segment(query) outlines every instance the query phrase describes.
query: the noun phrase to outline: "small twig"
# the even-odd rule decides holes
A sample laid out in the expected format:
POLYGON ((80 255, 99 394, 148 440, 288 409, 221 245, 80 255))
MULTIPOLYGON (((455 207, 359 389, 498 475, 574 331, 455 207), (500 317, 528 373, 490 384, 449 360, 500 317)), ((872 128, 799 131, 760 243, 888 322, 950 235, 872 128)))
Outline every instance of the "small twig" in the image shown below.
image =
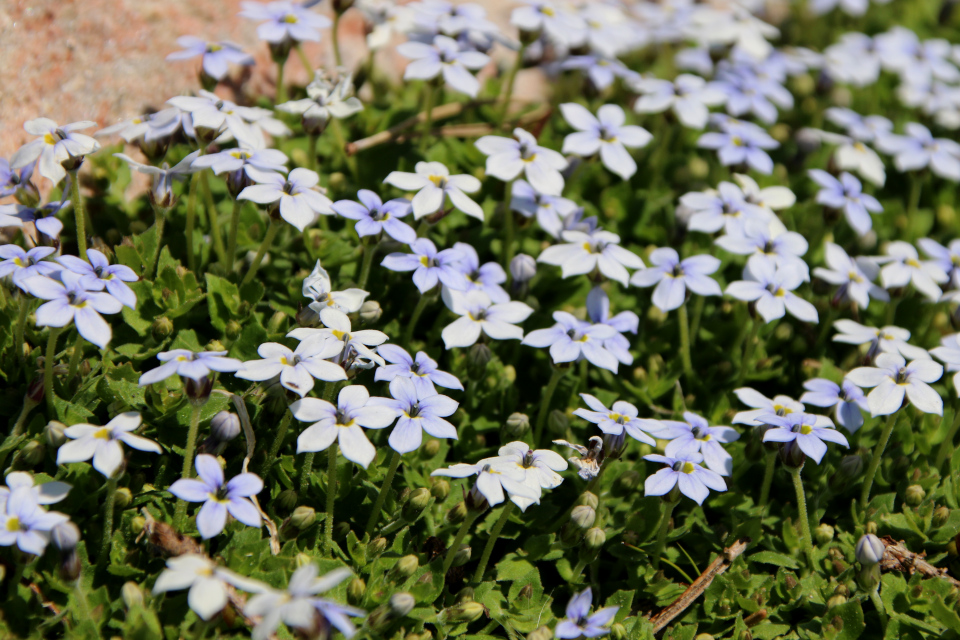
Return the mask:
POLYGON ((750 538, 741 538, 729 547, 724 549, 722 555, 718 556, 694 582, 687 588, 681 596, 670 605, 649 619, 654 623, 654 633, 658 633, 695 601, 710 585, 715 577, 725 572, 736 558, 740 556, 746 549, 750 541, 750 538))
POLYGON ((938 577, 949 581, 956 587, 960 587, 960 581, 947 574, 947 569, 935 567, 925 560, 925 553, 916 553, 909 550, 904 546, 903 541, 895 541, 891 536, 885 536, 881 539, 886 546, 885 553, 880 563, 881 571, 895 571, 907 573, 911 575, 917 572, 926 577, 938 577))
POLYGON ((30 582, 29 588, 37 597, 41 601, 41 605, 53 612, 57 616, 61 614, 59 607, 53 601, 46 601, 44 595, 36 583, 30 582))

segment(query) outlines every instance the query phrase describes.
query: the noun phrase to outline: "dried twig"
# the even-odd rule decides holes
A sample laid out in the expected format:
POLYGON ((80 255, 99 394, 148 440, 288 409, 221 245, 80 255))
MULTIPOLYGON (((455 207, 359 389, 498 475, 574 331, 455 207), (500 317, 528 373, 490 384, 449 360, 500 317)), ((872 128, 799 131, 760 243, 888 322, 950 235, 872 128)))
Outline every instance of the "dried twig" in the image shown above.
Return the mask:
POLYGON ((919 573, 924 576, 941 578, 949 581, 955 586, 960 587, 960 581, 947 574, 947 569, 935 567, 925 560, 925 553, 916 553, 911 551, 904 546, 903 541, 897 541, 889 536, 884 536, 881 540, 886 546, 885 552, 880 564, 882 571, 896 571, 910 574, 919 573))
POLYGON ((706 569, 684 592, 680 597, 667 607, 652 617, 650 621, 654 623, 654 633, 658 633, 690 606, 709 586, 715 577, 725 572, 736 558, 745 551, 749 542, 749 538, 744 538, 736 541, 733 545, 724 549, 723 554, 717 557, 706 569))

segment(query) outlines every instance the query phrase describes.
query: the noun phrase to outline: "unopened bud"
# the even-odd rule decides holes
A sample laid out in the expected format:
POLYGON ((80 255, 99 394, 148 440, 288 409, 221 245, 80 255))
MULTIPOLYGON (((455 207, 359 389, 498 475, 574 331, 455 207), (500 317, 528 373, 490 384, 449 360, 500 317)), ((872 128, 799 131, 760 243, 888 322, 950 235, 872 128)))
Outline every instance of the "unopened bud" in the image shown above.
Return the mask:
POLYGON ((334 525, 333 532, 333 538, 336 540, 342 540, 346 538, 349 534, 351 530, 349 523, 344 521, 340 521, 334 525))
POLYGON ((473 601, 468 601, 453 607, 448 608, 444 610, 443 615, 444 619, 451 622, 471 622, 480 618, 486 611, 485 607, 480 603, 473 601))
POLYGON ((439 440, 431 439, 426 442, 420 450, 421 459, 429 459, 435 456, 439 453, 441 445, 439 440))
POLYGON ((563 411, 555 409, 556 410, 551 411, 548 418, 548 426, 552 434, 559 436, 565 436, 569 428, 569 419, 566 413, 563 411))
POLYGON ((571 513, 570 522, 583 530, 589 529, 593 526, 596 519, 596 513, 595 509, 589 506, 581 505, 574 508, 571 513))
POLYGON ((44 399, 44 384, 43 377, 41 376, 31 382, 25 395, 25 402, 28 398, 32 403, 37 404, 41 403, 44 399))
POLYGON ((387 547, 387 540, 383 537, 378 537, 370 540, 366 548, 366 556, 368 560, 377 557, 385 551, 387 547))
POLYGON ((624 625, 620 623, 614 623, 610 628, 610 636, 611 640, 626 640, 627 636, 627 631, 624 625))
POLYGON ((464 502, 459 502, 447 512, 445 518, 449 523, 454 524, 462 522, 465 518, 467 514, 467 509, 464 502))
POLYGON ((57 448, 63 444, 66 440, 64 433, 66 427, 63 423, 54 420, 47 423, 44 429, 44 437, 47 445, 53 448, 57 448))
POLYGON ((826 604, 828 611, 833 608, 837 606, 841 605, 847 602, 847 597, 840 594, 838 594, 833 596, 828 599, 826 604))
POLYGON ((583 542, 585 547, 593 551, 597 551, 602 548, 606 541, 606 536, 604 531, 596 526, 587 530, 583 542))
POLYGON ((214 437, 222 442, 228 442, 239 436, 241 429, 240 419, 236 413, 225 411, 220 411, 211 419, 211 433, 214 437))
POLYGON ((132 608, 142 606, 144 602, 143 592, 135 582, 129 581, 122 586, 121 595, 125 606, 128 610, 132 608))
POLYGON ((292 489, 287 489, 278 494, 275 503, 280 511, 286 513, 296 508, 298 500, 298 496, 296 491, 292 489))
POLYGON ((584 533, 584 529, 581 528, 574 523, 569 521, 560 528, 560 543, 565 548, 571 548, 577 546, 582 540, 584 533))
POLYGON ((821 523, 814 531, 814 537, 816 540, 818 545, 822 546, 827 544, 833 540, 835 531, 833 527, 826 523, 821 523))
POLYGON ((472 556, 472 549, 469 545, 461 544, 452 561, 452 566, 456 567, 461 566, 469 562, 472 556))
POLYGON ((555 637, 553 632, 548 626, 541 626, 530 632, 526 637, 526 640, 551 640, 555 637))
POLYGON ((132 502, 133 497, 130 489, 126 487, 121 487, 115 490, 115 506, 119 509, 124 509, 129 506, 132 502))
POLYGON ((416 604, 416 600, 411 594, 404 592, 393 594, 388 602, 375 609, 368 618, 368 624, 370 628, 376 631, 380 631, 384 629, 392 622, 407 615, 413 609, 416 604))
POLYGON ((502 432, 506 435, 508 440, 520 440, 530 431, 530 421, 528 416, 523 413, 515 412, 509 416, 504 425, 502 432))
POLYGON ((419 561, 417 556, 410 554, 399 559, 393 569, 393 572, 397 580, 403 580, 410 577, 416 572, 419 567, 419 561))
POLYGON ((532 30, 522 29, 519 30, 519 38, 522 45, 528 46, 534 43, 539 39, 542 32, 542 28, 537 28, 532 30))
POLYGON ((38 465, 43 459, 45 452, 45 446, 36 440, 31 440, 19 451, 16 459, 24 465, 30 467, 38 465))
POLYGON ((379 303, 374 300, 366 300, 361 306, 359 312, 359 316, 363 324, 367 324, 376 323, 381 317, 383 312, 379 303))
POLYGON ((77 580, 81 572, 82 567, 80 559, 76 549, 72 549, 61 553, 59 569, 59 575, 64 581, 71 582, 77 580))
POLYGON ((489 347, 483 343, 477 343, 470 348, 467 355, 467 367, 469 379, 478 380, 484 377, 488 364, 492 360, 493 355, 489 347))
POLYGON ((141 516, 136 516, 131 519, 130 524, 130 529, 133 534, 138 535, 143 531, 146 525, 146 519, 141 516))
POLYGON ((604 433, 603 438, 604 452, 603 456, 604 460, 616 460, 620 458, 626 446, 626 438, 627 434, 625 430, 618 434, 614 434, 604 433))
POLYGON ((842 458, 839 467, 839 472, 846 478, 850 479, 858 477, 862 473, 863 467, 863 458, 859 455, 854 454, 850 455, 847 455, 842 458))
POLYGON ((71 551, 76 547, 80 540, 80 530, 72 521, 67 521, 55 526, 51 531, 51 539, 57 548, 63 551, 71 551))
POLYGON ((914 507, 918 506, 922 503, 926 496, 926 493, 920 485, 915 484, 907 487, 905 494, 905 501, 907 505, 914 507))
POLYGON ((181 377, 184 387, 185 394, 193 405, 202 405, 206 403, 213 389, 213 378, 210 376, 203 376, 200 380, 196 380, 186 377, 181 377))
POLYGON ((932 520, 933 524, 938 527, 943 525, 949 517, 951 512, 949 508, 945 506, 941 506, 934 511, 932 520))
POLYGON ((886 548, 883 542, 876 536, 872 534, 866 534, 860 538, 856 546, 855 553, 857 561, 864 565, 873 565, 879 563, 882 559, 886 548))
POLYGON ((226 336, 229 340, 235 340, 239 338, 242 332, 242 325, 235 320, 231 320, 226 323, 224 332, 226 336))
POLYGON ((793 442, 782 443, 780 450, 781 461, 787 466, 795 468, 799 468, 803 466, 806 456, 794 440, 793 442))
POLYGON ((437 502, 442 502, 446 500, 450 493, 451 488, 448 480, 438 477, 433 477, 430 481, 430 494, 435 498, 437 502))
POLYGON ((357 605, 362 601, 366 590, 366 585, 364 580, 358 577, 350 582, 347 589, 347 599, 350 604, 357 605))
POLYGON ((403 506, 401 512, 402 518, 408 522, 414 522, 430 504, 432 500, 431 492, 428 489, 421 487, 412 492, 409 499, 403 506))
POLYGON ((577 505, 589 506, 595 509, 598 508, 599 502, 598 496, 594 493, 590 491, 585 491, 577 497, 577 505))
POLYGON ((308 506, 298 506, 292 513, 290 517, 290 521, 293 526, 299 530, 302 531, 313 525, 316 521, 316 513, 314 509, 308 506))
POLYGON ((154 321, 151 327, 151 332, 155 340, 160 341, 172 335, 174 328, 173 322, 165 316, 162 316, 154 321))
POLYGON ((876 534, 878 530, 877 522, 873 521, 868 521, 865 525, 865 533, 870 534, 876 534))
POLYGON ((488 509, 489 505, 485 497, 479 490, 475 484, 466 495, 465 499, 465 503, 467 511, 477 514, 482 513, 488 509))
POLYGON ((511 275, 513 278, 514 283, 522 284, 527 282, 533 278, 536 274, 536 260, 529 255, 521 253, 515 256, 511 261, 509 266, 511 275))

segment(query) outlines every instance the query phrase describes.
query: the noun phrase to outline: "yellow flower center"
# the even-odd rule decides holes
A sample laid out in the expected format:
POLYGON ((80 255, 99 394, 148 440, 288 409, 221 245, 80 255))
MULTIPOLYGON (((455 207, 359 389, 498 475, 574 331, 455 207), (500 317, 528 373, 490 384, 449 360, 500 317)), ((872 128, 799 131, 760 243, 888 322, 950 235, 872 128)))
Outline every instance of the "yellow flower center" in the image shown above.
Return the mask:
POLYGON ((695 465, 690 462, 684 462, 681 468, 681 471, 686 474, 692 474, 695 470, 695 465))
POLYGON ((430 175, 429 180, 436 186, 441 188, 445 185, 446 181, 446 176, 434 175, 430 175))
POLYGON ((801 425, 800 430, 800 434, 806 435, 810 434, 813 430, 813 428, 809 425, 803 424, 805 425, 801 425))
POLYGON ((94 438, 106 440, 110 440, 111 430, 105 427, 98 430, 94 433, 94 438))
POLYGON ((294 15, 292 14, 288 14, 283 18, 283 22, 290 24, 293 24, 298 22, 298 18, 294 15))
POLYGON ((49 145, 55 145, 57 141, 56 137, 55 137, 50 133, 48 133, 44 135, 44 142, 49 145))
POLYGON ((9 532, 15 532, 20 530, 20 522, 17 516, 11 516, 7 519, 6 526, 6 530, 9 532))

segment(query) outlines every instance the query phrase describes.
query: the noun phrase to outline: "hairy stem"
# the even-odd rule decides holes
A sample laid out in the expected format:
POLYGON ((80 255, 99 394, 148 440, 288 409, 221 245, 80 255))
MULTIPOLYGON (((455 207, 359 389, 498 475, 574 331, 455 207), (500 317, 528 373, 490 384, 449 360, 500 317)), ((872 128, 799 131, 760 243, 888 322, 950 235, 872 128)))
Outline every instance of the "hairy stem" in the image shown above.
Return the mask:
POLYGON ((761 487, 761 492, 759 502, 759 506, 764 507, 767 505, 776 466, 776 462, 778 455, 776 451, 766 453, 765 468, 764 475, 761 487))
POLYGON ((241 288, 253 280, 266 254, 273 242, 283 222, 276 221, 272 221, 253 261, 249 269, 240 284, 241 288))
MULTIPOLYGON (((192 477, 193 464, 193 460, 200 420, 201 404, 193 404, 191 408, 191 415, 186 444, 184 450, 184 458, 181 475, 181 479, 188 479, 192 477)), ((183 499, 178 499, 175 512, 174 520, 174 524, 177 529, 182 529, 184 520, 186 515, 187 503, 183 499)))
POLYGON ((512 512, 515 506, 513 502, 508 499, 502 508, 500 517, 497 521, 492 529, 473 579, 473 583, 480 583, 483 577, 495 544, 512 512))
POLYGON ((228 270, 232 271, 236 260, 237 244, 240 214, 242 209, 242 201, 234 199, 231 216, 230 227, 228 236, 227 257, 229 261, 226 266, 228 270))
POLYGON ((543 430, 549 413, 551 400, 561 379, 563 378, 566 372, 556 368, 552 368, 551 377, 543 393, 539 410, 537 416, 534 433, 534 446, 539 446, 542 442, 543 430))
POLYGON ((811 530, 807 509, 805 495, 801 478, 801 473, 802 467, 787 467, 792 477, 797 499, 797 504, 803 540, 803 546, 810 568, 814 569, 814 554, 811 530))
POLYGON ((18 293, 19 306, 14 342, 15 356, 18 362, 23 362, 25 358, 23 349, 24 341, 25 325, 32 299, 30 296, 21 291, 18 293))
POLYGON ((80 363, 82 359, 83 347, 83 337, 78 333, 74 344, 69 363, 68 376, 68 381, 73 379, 77 375, 80 363))
POLYGON ((861 493, 860 504, 860 509, 865 509, 869 500, 871 489, 885 449, 895 425, 897 417, 897 412, 889 415, 879 439, 873 451, 870 463, 868 467, 861 493))
POLYGON ((219 261, 226 266, 230 266, 227 259, 227 253, 224 246, 219 221, 219 214, 210 189, 208 175, 208 171, 202 170, 200 174, 201 187, 207 212, 214 249, 219 261))
MULTIPOLYGON (((15 437, 22 434, 26 423, 26 420, 30 413, 30 412, 39 404, 28 396, 24 396, 24 404, 19 415, 10 432, 10 437, 15 437)), ((2 454, 3 457, 0 457, 0 468, 2 468, 2 461, 6 454, 2 454)))
POLYGON ((275 437, 272 443, 267 456, 261 468, 260 476, 265 478, 273 464, 277 459, 289 428, 291 422, 292 414, 289 409, 285 409, 277 429, 275 437))
POLYGON ((386 497, 390 490, 402 457, 400 453, 393 451, 389 466, 371 514, 365 528, 365 534, 372 534, 373 529, 379 519, 386 497))
POLYGON ((87 251, 85 215, 83 202, 79 187, 79 180, 78 176, 79 168, 69 171, 71 182, 71 200, 74 208, 77 240, 79 257, 90 262, 85 252, 87 251))
POLYGON ((165 226, 165 220, 168 209, 158 206, 154 206, 156 234, 156 245, 153 252, 146 267, 145 279, 152 280, 156 272, 159 256, 161 250, 164 226, 165 226))
POLYGON ((331 551, 333 544, 333 530, 335 501, 337 489, 337 458, 338 444, 335 440, 328 448, 328 459, 327 470, 328 478, 327 482, 326 511, 326 518, 324 524, 324 544, 323 549, 325 553, 331 551))
POLYGON ((691 356, 689 325, 689 321, 686 304, 686 302, 679 307, 678 312, 679 334, 682 362, 684 376, 688 384, 692 384, 693 380, 693 372, 691 356))
POLYGON ((50 327, 48 337, 44 361, 44 390, 49 416, 52 419, 56 417, 54 401, 55 397, 53 369, 55 364, 56 354, 56 344, 59 336, 63 329, 56 327, 50 327))
POLYGON ((880 618, 882 627, 885 632, 888 622, 888 616, 881 598, 880 597, 878 589, 873 589, 870 593, 869 597, 876 609, 880 618))
POLYGON ((663 500, 663 510, 657 536, 657 538, 653 553, 651 555, 651 563, 654 569, 659 568, 660 559, 665 547, 667 534, 669 529, 672 513, 679 501, 673 501, 663 500))
POLYGON ((118 477, 115 475, 108 479, 106 500, 104 507, 104 521, 102 534, 100 551, 97 562, 97 569, 101 570, 107 566, 112 540, 113 525, 117 485, 118 477))
POLYGON ((443 574, 446 575, 452 565, 454 559, 470 527, 479 514, 469 510, 445 556, 443 568, 443 574))

